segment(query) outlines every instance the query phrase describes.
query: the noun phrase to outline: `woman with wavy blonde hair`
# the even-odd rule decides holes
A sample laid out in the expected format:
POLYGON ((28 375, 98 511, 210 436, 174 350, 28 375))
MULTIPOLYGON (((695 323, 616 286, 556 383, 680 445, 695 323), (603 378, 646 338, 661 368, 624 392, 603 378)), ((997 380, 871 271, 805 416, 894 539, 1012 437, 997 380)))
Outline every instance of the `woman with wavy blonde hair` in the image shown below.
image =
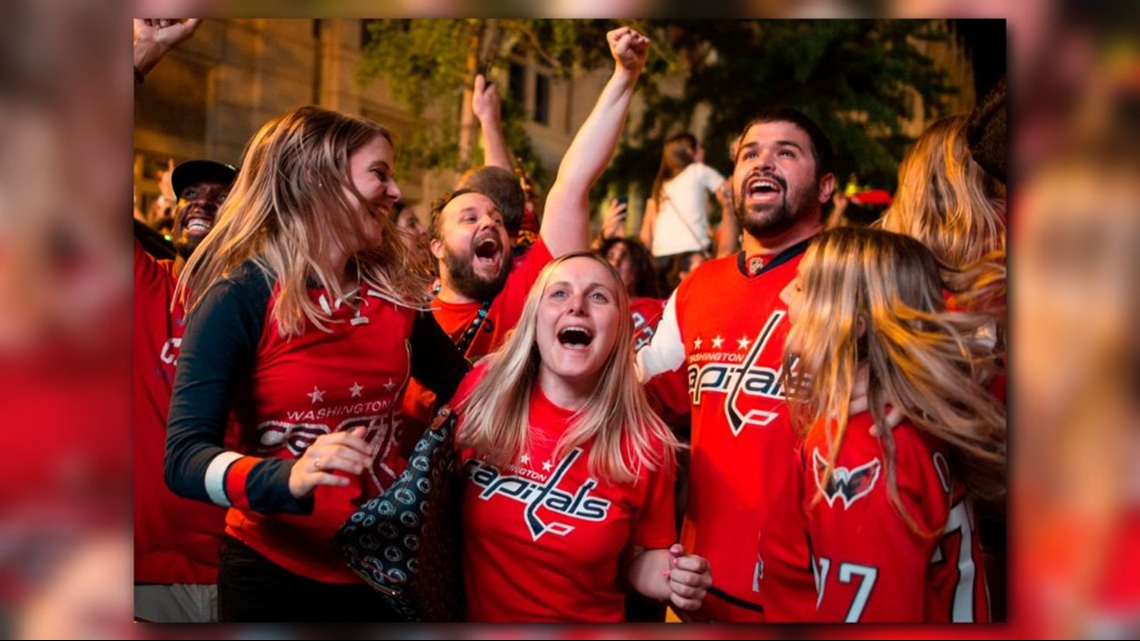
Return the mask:
MULTIPOLYGON (((360 503, 382 492, 402 469, 396 409, 411 374, 444 399, 449 398, 468 367, 430 315, 422 312, 427 284, 388 216, 401 194, 394 178, 394 148, 389 132, 375 123, 316 107, 301 107, 269 121, 248 143, 238 176, 210 232, 184 269, 178 289, 190 310, 175 377, 166 443, 166 483, 179 495, 229 507, 218 580, 221 621, 378 620, 387 616, 374 592, 351 571, 333 544, 333 534, 360 503)), ((210 224, 188 212, 186 227, 210 224)))
POLYGON ((1006 249, 1006 210, 1003 186, 986 172, 973 158, 968 147, 966 132, 967 116, 953 116, 936 121, 927 128, 909 151, 900 165, 897 190, 891 206, 880 223, 883 229, 910 236, 925 244, 940 261, 954 268, 965 268, 1006 249))
POLYGON ((707 561, 676 546, 673 495, 675 437, 651 409, 636 376, 628 295, 617 271, 596 254, 581 252, 563 256, 545 267, 530 293, 517 328, 501 349, 480 362, 456 395, 462 419, 457 435, 467 481, 464 492, 464 557, 469 619, 501 621, 621 621, 624 615, 623 568, 631 586, 651 598, 670 599, 676 608, 698 608, 710 581, 707 561))
POLYGON ((793 423, 804 433, 802 501, 817 574, 817 614, 822 621, 987 621, 988 602, 973 514, 972 499, 999 500, 1005 495, 1005 410, 983 386, 983 372, 994 365, 990 347, 976 338, 978 328, 991 320, 985 315, 946 311, 941 266, 929 250, 910 237, 873 229, 841 228, 824 233, 812 243, 798 269, 797 277, 780 295, 787 305, 791 328, 787 341, 788 396, 793 423), (849 405, 858 381, 864 378, 870 411, 853 413, 849 405), (871 433, 871 424, 883 425, 892 407, 905 417, 894 429, 871 433))

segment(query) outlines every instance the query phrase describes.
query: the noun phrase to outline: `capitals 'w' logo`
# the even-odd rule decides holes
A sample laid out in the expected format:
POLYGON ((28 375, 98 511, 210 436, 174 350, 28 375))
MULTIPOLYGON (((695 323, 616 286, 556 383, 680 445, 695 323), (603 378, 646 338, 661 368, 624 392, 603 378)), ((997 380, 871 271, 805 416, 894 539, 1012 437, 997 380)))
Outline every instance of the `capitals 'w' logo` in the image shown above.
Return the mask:
POLYGON ((813 451, 814 476, 817 487, 826 500, 829 506, 833 506, 836 499, 841 497, 845 509, 849 508, 852 504, 870 493, 880 475, 881 463, 877 458, 855 468, 837 467, 828 475, 829 464, 816 447, 813 451))

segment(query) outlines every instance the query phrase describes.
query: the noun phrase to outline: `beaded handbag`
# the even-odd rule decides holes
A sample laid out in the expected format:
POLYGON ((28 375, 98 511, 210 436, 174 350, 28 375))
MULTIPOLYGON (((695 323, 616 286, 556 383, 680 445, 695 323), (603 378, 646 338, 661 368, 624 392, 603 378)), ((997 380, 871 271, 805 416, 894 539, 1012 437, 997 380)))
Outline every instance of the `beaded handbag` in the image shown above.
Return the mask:
POLYGON ((342 526, 336 535, 336 541, 353 571, 378 592, 395 615, 406 621, 463 621, 464 599, 461 561, 460 516, 460 480, 456 468, 458 457, 454 447, 454 434, 457 416, 449 407, 441 409, 416 444, 406 468, 391 487, 378 496, 364 503, 342 526))

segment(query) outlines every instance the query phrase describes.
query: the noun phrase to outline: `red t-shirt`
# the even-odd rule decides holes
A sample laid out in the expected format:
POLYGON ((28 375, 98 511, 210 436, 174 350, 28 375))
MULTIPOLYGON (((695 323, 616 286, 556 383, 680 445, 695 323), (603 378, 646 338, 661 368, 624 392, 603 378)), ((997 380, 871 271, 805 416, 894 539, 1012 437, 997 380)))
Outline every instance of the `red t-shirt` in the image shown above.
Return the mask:
POLYGON ((851 418, 830 482, 824 483, 829 450, 823 429, 817 426, 805 439, 802 455, 803 506, 819 584, 818 620, 828 622, 989 622, 989 607, 977 527, 972 505, 950 466, 946 445, 905 422, 894 428, 896 485, 907 514, 930 537, 913 531, 890 499, 886 455, 880 440, 870 435, 871 415, 865 412, 851 418))
POLYGON ((132 415, 133 430, 134 556, 134 581, 141 583, 172 584, 176 583, 211 584, 216 581, 225 510, 217 506, 179 497, 169 490, 163 479, 166 427, 175 368, 184 327, 184 312, 180 302, 171 313, 171 303, 176 282, 170 261, 159 261, 147 254, 139 242, 134 240, 134 332, 132 415))
MULTIPOLYGON (((553 404, 536 385, 530 403, 531 438, 528 452, 503 470, 480 460, 471 449, 460 452, 465 478, 463 506, 464 532, 464 573, 469 620, 546 622, 569 621, 615 622, 624 620, 625 583, 623 555, 632 545, 652 549, 666 548, 676 541, 673 499, 674 471, 670 469, 643 470, 635 483, 615 485, 592 478, 587 470, 591 447, 574 448, 562 461, 553 457, 558 440, 572 424, 573 413, 553 404)), ((483 372, 479 369, 468 376, 455 398, 464 398, 483 372)))

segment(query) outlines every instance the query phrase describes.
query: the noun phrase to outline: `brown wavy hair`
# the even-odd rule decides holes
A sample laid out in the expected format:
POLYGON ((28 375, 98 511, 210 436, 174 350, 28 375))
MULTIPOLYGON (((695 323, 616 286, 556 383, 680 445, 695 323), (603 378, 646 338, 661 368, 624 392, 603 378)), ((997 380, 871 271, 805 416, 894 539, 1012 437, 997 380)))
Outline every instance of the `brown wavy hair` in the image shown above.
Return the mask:
POLYGON ((390 131, 375 122, 309 105, 291 111, 267 122, 247 143, 240 172, 218 214, 215 226, 190 259, 181 275, 178 295, 185 297, 188 310, 194 307, 210 285, 250 259, 270 278, 281 285, 272 315, 284 337, 302 334, 306 321, 327 332, 332 317, 308 296, 308 284, 315 282, 338 301, 350 294, 342 287, 331 256, 344 251, 349 257, 349 268, 355 270, 361 286, 367 285, 400 305, 423 308, 428 286, 426 272, 406 249, 388 215, 374 215, 382 231, 379 239, 371 239, 356 213, 345 189, 363 203, 364 198, 349 178, 348 157, 379 135, 395 148, 390 131))

